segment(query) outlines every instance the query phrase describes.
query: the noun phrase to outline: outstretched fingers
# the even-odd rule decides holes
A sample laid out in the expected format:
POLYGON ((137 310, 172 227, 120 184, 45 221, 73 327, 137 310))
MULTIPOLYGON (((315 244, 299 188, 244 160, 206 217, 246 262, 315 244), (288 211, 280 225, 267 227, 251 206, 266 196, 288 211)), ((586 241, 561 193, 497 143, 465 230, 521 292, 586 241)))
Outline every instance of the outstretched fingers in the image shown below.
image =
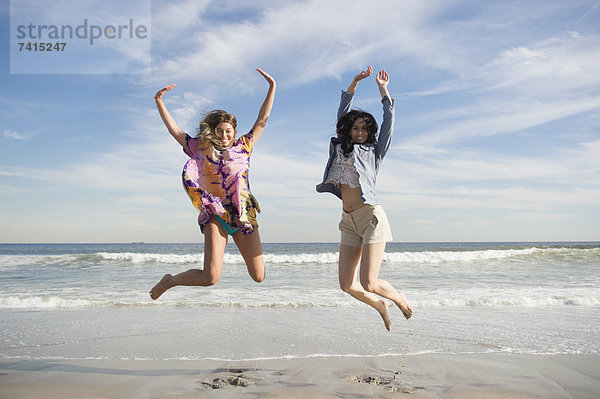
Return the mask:
POLYGON ((164 93, 172 89, 176 86, 175 84, 171 84, 167 86, 166 86, 161 89, 155 94, 155 98, 157 99, 161 99, 164 93))
POLYGON ((260 73, 267 81, 270 85, 274 84, 275 83, 275 79, 265 71, 260 68, 256 68, 256 71, 260 73))
POLYGON ((379 85, 387 85, 389 82, 389 77, 388 73, 384 70, 380 70, 377 75, 376 80, 379 85))
POLYGON ((357 81, 359 81, 368 77, 373 73, 373 69, 372 66, 369 65, 366 69, 357 74, 354 79, 357 81))

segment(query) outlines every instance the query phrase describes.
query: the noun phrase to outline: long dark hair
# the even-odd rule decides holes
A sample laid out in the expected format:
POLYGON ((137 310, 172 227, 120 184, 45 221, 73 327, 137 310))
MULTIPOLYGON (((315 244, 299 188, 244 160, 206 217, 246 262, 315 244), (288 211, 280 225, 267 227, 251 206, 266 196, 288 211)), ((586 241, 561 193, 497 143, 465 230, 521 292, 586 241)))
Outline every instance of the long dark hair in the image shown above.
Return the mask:
POLYGON ((353 146, 351 134, 351 130, 356 120, 363 118, 365 122, 368 134, 365 144, 372 144, 376 142, 376 136, 378 128, 378 125, 374 117, 370 113, 360 110, 352 110, 340 118, 338 120, 336 128, 337 137, 341 140, 341 147, 345 156, 348 156, 353 150, 353 146))

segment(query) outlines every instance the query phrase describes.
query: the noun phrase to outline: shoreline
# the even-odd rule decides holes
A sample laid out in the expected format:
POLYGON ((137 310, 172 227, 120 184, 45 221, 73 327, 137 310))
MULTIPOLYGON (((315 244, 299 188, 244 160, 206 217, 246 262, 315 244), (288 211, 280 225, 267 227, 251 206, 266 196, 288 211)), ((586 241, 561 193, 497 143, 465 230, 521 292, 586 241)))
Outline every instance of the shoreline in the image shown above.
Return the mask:
POLYGON ((2 399, 43 397, 48 399, 70 397, 93 398, 281 398, 397 397, 424 398, 506 398, 587 399, 597 398, 600 391, 600 355, 530 355, 499 353, 482 354, 422 354, 402 356, 340 357, 317 357, 231 361, 211 360, 48 360, 0 359, 0 390, 2 399))
MULTIPOLYGON (((421 241, 390 241, 389 244, 484 244, 538 244, 542 243, 553 244, 559 243, 578 244, 578 243, 585 244, 599 244, 600 240, 597 239, 593 240, 527 240, 523 241, 505 240, 490 241, 486 240, 461 240, 449 241, 445 240, 421 241)), ((83 242, 79 241, 67 242, 49 242, 45 241, 33 242, 16 241, 12 242, 0 242, 0 245, 179 245, 197 245, 202 244, 202 240, 185 242, 179 241, 170 242, 162 241, 121 241, 109 242, 97 241, 83 242)), ((300 244, 317 245, 322 244, 339 245, 339 240, 332 241, 265 241, 261 244, 273 244, 277 245, 284 244, 300 244)))

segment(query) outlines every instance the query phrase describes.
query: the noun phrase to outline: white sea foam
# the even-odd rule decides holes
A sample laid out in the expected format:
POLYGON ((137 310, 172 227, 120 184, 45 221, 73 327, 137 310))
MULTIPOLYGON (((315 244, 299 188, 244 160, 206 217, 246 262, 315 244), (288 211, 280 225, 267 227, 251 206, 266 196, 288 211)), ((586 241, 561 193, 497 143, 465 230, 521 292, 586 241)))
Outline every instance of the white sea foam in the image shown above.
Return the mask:
MULTIPOLYGON (((415 251, 393 252, 388 251, 384 254, 383 261, 387 263, 428 264, 433 264, 449 262, 475 262, 498 259, 536 257, 534 258, 571 257, 600 257, 600 248, 581 249, 577 248, 542 248, 532 247, 521 249, 501 249, 446 251, 415 251)), ((204 260, 203 252, 186 254, 164 253, 106 252, 99 252, 94 254, 29 255, 0 255, 0 270, 10 270, 23 265, 37 264, 46 266, 59 265, 78 265, 84 262, 94 262, 98 260, 126 262, 134 264, 156 263, 171 264, 202 264, 204 260)), ((289 254, 265 253, 264 258, 267 264, 287 264, 292 265, 315 264, 334 264, 338 262, 339 252, 322 252, 320 253, 293 253, 289 254)), ((237 253, 224 253, 224 264, 245 264, 242 256, 237 253)))
MULTIPOLYGON (((97 307, 137 307, 142 306, 165 307, 201 307, 224 308, 327 308, 356 307, 361 306, 360 302, 337 296, 326 297, 322 296, 315 300, 303 298, 261 298, 256 297, 243 300, 236 299, 232 296, 225 296, 221 295, 211 300, 189 299, 182 297, 171 299, 163 299, 155 302, 145 298, 134 297, 112 298, 93 297, 67 298, 56 296, 11 296, 0 299, 0 309, 55 309, 97 307)), ((427 295, 423 296, 412 294, 409 299, 412 306, 416 308, 433 308, 446 307, 453 308, 486 307, 545 307, 562 306, 595 307, 600 306, 600 294, 564 296, 522 295, 513 296, 501 295, 460 296, 451 297, 427 295)))
POLYGON ((562 297, 558 296, 536 297, 519 296, 515 297, 491 296, 480 296, 482 297, 464 298, 448 298, 426 299, 421 299, 413 301, 413 306, 423 308, 446 307, 541 307, 564 306, 580 306, 589 307, 600 306, 600 296, 583 296, 562 297))
POLYGON ((350 307, 356 306, 358 302, 341 300, 335 300, 309 301, 305 300, 259 299, 237 300, 232 297, 225 297, 221 296, 211 301, 179 298, 168 300, 152 301, 148 298, 103 298, 99 297, 75 298, 64 298, 56 296, 11 296, 0 299, 0 309, 55 309, 97 307, 136 307, 141 306, 164 307, 200 307, 223 308, 283 308, 350 307))
MULTIPOLYGON (((521 249, 442 251, 392 252, 385 252, 383 262, 394 263, 431 263, 454 262, 471 262, 518 257, 539 256, 554 256, 558 254, 563 255, 567 254, 580 256, 588 254, 600 256, 600 249, 540 248, 533 247, 521 249)), ((137 253, 128 252, 116 253, 101 252, 96 254, 106 260, 126 261, 134 263, 149 263, 154 262, 172 264, 203 263, 203 253, 193 254, 171 254, 137 253)), ((266 263, 299 265, 304 264, 333 264, 338 262, 339 252, 324 252, 322 253, 273 254, 266 253, 264 257, 266 263)), ((225 253, 224 264, 244 264, 242 255, 225 253)))
MULTIPOLYGON (((123 253, 112 253, 102 252, 96 254, 106 260, 127 261, 134 263, 149 263, 153 262, 173 264, 203 263, 204 253, 194 254, 165 254, 143 253, 133 253, 129 252, 123 253)), ((280 264, 305 264, 310 263, 321 264, 336 263, 338 259, 338 253, 320 253, 316 254, 295 254, 291 255, 281 254, 264 254, 265 263, 280 264)), ((224 258, 224 264, 243 264, 244 262, 242 255, 225 253, 224 258)))
POLYGON ((25 265, 29 265, 33 264, 40 265, 61 265, 70 264, 77 261, 79 259, 77 255, 65 254, 59 255, 0 255, 0 270, 8 270, 25 265))
POLYGON ((47 309, 70 308, 77 308, 90 306, 93 304, 90 300, 81 298, 69 299, 55 296, 45 297, 40 296, 22 297, 11 296, 4 298, 0 298, 0 308, 15 309, 47 309))
POLYGON ((386 253, 384 256, 384 262, 403 263, 430 263, 453 262, 468 262, 484 260, 499 259, 521 256, 527 256, 544 250, 536 248, 528 248, 526 249, 487 250, 469 251, 434 251, 412 252, 404 252, 386 253))
POLYGON ((183 255, 173 254, 138 253, 127 252, 121 253, 115 253, 101 252, 96 254, 105 260, 122 261, 126 261, 134 263, 144 263, 155 262, 171 264, 188 263, 203 263, 203 254, 187 254, 183 255))

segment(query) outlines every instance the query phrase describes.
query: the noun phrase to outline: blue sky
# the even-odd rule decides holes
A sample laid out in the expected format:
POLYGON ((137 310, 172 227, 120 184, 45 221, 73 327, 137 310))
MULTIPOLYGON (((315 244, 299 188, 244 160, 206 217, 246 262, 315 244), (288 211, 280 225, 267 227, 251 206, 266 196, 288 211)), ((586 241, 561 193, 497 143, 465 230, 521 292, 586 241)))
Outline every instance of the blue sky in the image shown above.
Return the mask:
MULTIPOLYGON (((600 240, 600 19, 600 1, 426 1, 187 1, 152 2, 152 64, 150 74, 88 75, 66 74, 9 74, 9 1, 2 0, 0 10, 2 64, 0 76, 0 242, 202 242, 194 209, 181 186, 180 173, 186 157, 161 123, 152 96, 164 84, 178 84, 164 99, 181 129, 193 134, 202 112, 220 107, 237 115, 240 134, 251 128, 268 87, 254 68, 262 67, 277 79, 277 94, 271 118, 253 154, 250 175, 252 191, 261 204, 260 229, 263 242, 337 242, 341 202, 332 195, 316 193, 314 186, 321 180, 340 95, 355 74, 369 65, 390 72, 389 91, 397 99, 395 136, 378 178, 378 190, 396 241, 503 241, 600 240)), ((382 112, 374 77, 359 83, 355 105, 374 114, 380 122, 382 112)))

